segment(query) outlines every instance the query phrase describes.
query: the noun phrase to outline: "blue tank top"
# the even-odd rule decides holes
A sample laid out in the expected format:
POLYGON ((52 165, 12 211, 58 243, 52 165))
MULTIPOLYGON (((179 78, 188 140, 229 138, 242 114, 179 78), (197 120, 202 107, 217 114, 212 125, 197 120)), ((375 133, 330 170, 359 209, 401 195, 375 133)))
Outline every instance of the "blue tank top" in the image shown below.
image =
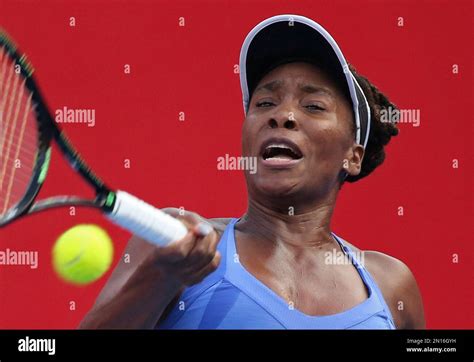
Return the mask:
POLYGON ((346 245, 344 241, 333 233, 334 237, 345 254, 356 268, 368 291, 368 299, 348 310, 336 314, 320 316, 311 316, 289 306, 287 302, 245 269, 243 265, 239 263, 236 248, 234 226, 238 219, 233 219, 226 228, 219 242, 218 249, 222 256, 221 262, 218 268, 199 283, 185 289, 179 300, 164 320, 158 325, 158 329, 395 329, 393 318, 380 290, 371 276, 354 255, 352 250, 346 245))

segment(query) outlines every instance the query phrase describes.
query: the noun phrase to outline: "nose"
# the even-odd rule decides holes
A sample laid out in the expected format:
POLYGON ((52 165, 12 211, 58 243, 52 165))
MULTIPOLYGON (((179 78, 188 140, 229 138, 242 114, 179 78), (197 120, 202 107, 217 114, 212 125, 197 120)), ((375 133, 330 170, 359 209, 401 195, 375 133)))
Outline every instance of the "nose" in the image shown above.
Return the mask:
POLYGON ((269 128, 277 128, 282 127, 290 130, 297 129, 298 125, 295 116, 295 112, 291 111, 289 107, 277 107, 281 109, 275 109, 275 111, 270 117, 268 121, 269 128))

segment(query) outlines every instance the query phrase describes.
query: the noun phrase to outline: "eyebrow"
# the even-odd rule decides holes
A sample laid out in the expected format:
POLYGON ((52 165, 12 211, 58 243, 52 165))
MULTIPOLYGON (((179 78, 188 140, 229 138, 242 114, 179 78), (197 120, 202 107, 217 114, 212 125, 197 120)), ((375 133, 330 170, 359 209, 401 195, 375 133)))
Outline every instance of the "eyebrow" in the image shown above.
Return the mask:
POLYGON ((311 84, 300 84, 299 87, 299 89, 306 93, 310 94, 315 93, 322 93, 327 95, 333 98, 335 98, 335 97, 332 91, 325 87, 317 86, 315 86, 311 84))
MULTIPOLYGON (((322 93, 327 95, 333 98, 335 98, 334 94, 330 90, 325 87, 317 86, 307 83, 298 84, 298 88, 305 93, 311 94, 316 93, 322 93)), ((264 84, 260 86, 255 89, 254 94, 262 90, 274 91, 282 87, 283 81, 279 80, 275 80, 264 84)))
POLYGON ((275 80, 270 82, 269 82, 262 85, 256 88, 254 92, 255 93, 259 91, 264 90, 273 91, 279 88, 283 85, 283 81, 279 80, 275 80))

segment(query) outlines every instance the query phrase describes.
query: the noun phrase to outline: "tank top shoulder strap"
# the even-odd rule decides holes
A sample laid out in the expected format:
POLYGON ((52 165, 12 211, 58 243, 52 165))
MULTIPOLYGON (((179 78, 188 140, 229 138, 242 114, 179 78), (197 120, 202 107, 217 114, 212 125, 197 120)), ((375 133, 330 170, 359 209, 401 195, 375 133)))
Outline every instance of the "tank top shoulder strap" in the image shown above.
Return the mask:
POLYGON ((393 325, 394 325, 393 317, 390 310, 380 289, 372 276, 369 272, 365 267, 365 259, 363 251, 359 252, 355 252, 348 246, 346 241, 340 237, 333 233, 332 234, 335 239, 339 244, 344 252, 350 259, 359 272, 362 278, 366 285, 370 288, 369 292, 373 292, 382 306, 390 320, 393 325))
POLYGON ((227 260, 226 256, 228 247, 229 233, 233 232, 233 226, 237 221, 239 219, 231 219, 221 236, 221 237, 218 243, 217 249, 221 255, 221 260, 219 265, 217 269, 206 277, 201 282, 194 285, 185 289, 182 296, 185 300, 192 301, 196 298, 203 292, 210 287, 223 279, 227 269, 227 260))

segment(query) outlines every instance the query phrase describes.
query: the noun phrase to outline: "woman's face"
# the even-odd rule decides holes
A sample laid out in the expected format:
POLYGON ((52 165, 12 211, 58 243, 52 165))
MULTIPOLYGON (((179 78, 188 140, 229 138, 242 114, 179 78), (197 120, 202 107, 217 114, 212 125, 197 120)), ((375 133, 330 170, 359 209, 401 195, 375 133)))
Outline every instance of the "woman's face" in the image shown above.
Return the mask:
POLYGON ((317 67, 308 63, 296 62, 282 65, 269 72, 258 84, 252 96, 242 131, 243 155, 249 157, 257 157, 257 173, 245 172, 250 194, 257 192, 272 196, 298 195, 304 198, 320 196, 339 186, 339 176, 343 168, 344 160, 348 159, 350 171, 359 170, 363 154, 363 148, 354 142, 353 117, 350 104, 332 81, 317 67))

